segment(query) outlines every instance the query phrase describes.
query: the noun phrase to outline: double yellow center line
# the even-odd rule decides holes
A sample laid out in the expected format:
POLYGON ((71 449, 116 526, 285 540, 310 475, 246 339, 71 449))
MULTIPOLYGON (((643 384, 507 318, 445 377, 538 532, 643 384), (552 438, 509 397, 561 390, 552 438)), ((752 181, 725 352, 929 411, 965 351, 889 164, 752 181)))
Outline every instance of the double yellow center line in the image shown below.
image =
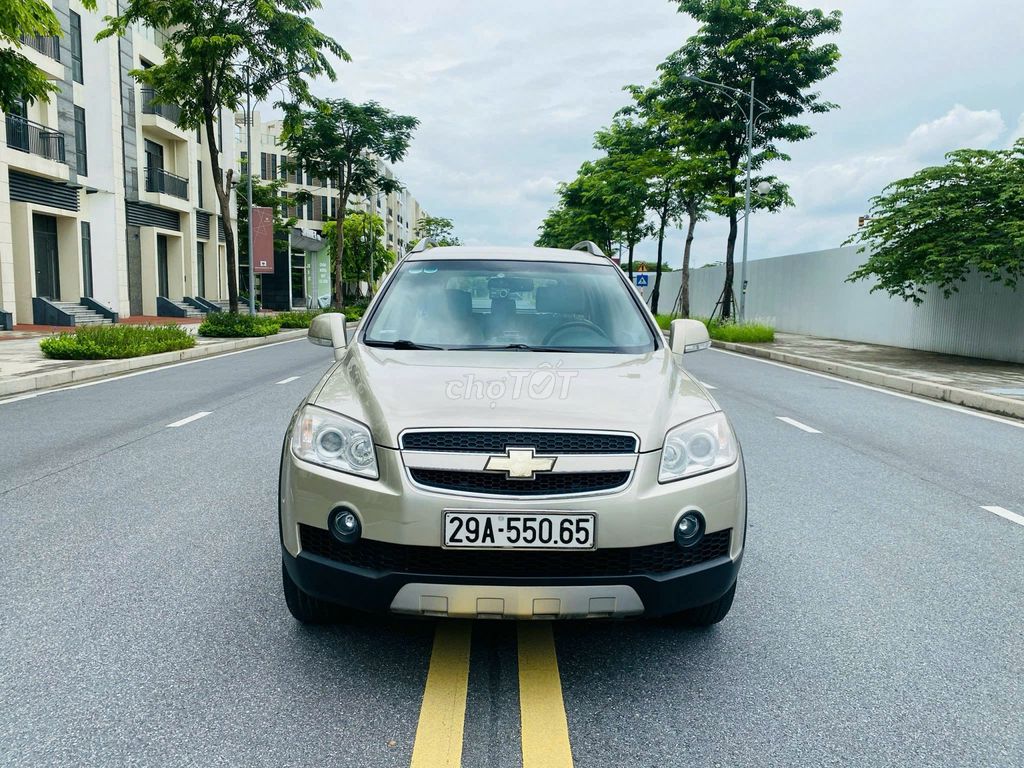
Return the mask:
MULTIPOLYGON (((467 622, 440 621, 437 626, 411 762, 412 768, 460 768, 461 762, 465 714, 468 689, 472 624, 467 622)), ((518 660, 523 768, 572 768, 573 763, 551 622, 520 622, 518 626, 518 660)))

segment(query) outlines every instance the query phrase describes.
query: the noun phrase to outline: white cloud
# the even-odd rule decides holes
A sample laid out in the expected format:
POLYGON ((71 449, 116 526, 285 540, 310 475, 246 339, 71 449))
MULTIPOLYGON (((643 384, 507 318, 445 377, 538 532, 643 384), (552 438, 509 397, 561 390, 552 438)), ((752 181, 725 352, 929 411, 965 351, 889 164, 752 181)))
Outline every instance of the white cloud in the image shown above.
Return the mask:
POLYGON ((1012 147, 1017 140, 1024 138, 1024 113, 1022 113, 1015 128, 1011 133, 1007 142, 1007 147, 1012 147))
POLYGON ((959 148, 985 148, 1002 135, 1006 127, 999 110, 971 110, 957 103, 947 114, 940 118, 917 126, 909 135, 905 144, 906 151, 916 157, 925 157, 959 148))

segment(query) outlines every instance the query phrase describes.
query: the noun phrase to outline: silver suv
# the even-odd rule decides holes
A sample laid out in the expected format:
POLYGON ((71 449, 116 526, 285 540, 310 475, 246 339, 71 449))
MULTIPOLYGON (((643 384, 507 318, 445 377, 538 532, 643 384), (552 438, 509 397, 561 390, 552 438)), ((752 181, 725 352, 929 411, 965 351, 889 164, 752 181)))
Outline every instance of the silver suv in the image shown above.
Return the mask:
POLYGON ((289 425, 281 459, 279 505, 285 599, 292 614, 303 623, 333 620, 344 608, 449 617, 570 618, 676 615, 687 624, 706 625, 722 620, 732 603, 745 538, 746 498, 742 454, 730 423, 708 392, 683 369, 684 354, 707 348, 710 342, 702 322, 675 320, 667 340, 621 269, 589 243, 575 249, 445 247, 409 253, 390 274, 350 340, 341 314, 320 314, 309 328, 310 342, 334 348, 335 363, 300 405, 289 425))

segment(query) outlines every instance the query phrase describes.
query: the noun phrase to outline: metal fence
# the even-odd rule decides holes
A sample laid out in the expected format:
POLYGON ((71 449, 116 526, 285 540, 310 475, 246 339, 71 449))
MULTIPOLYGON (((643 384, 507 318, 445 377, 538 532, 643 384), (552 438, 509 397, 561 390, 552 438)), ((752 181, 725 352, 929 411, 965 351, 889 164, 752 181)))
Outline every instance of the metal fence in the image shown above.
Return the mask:
MULTIPOLYGON (((866 258, 851 247, 749 261, 746 318, 770 322, 780 331, 990 359, 1024 363, 1024 289, 1016 292, 972 274, 948 300, 933 288, 919 307, 881 292, 870 293, 871 281, 847 283, 846 279, 866 258)), ((724 266, 690 270, 691 315, 710 316, 723 288, 724 266)), ((658 310, 671 312, 679 290, 680 272, 663 274, 658 310)), ((737 262, 736 277, 737 289, 739 266, 737 262)), ((649 299, 651 286, 644 291, 649 299)))
POLYGON ((145 88, 141 88, 142 106, 142 112, 145 114, 151 114, 161 116, 173 123, 177 125, 181 118, 181 108, 176 104, 168 102, 161 102, 157 100, 157 95, 153 89, 145 88))
POLYGON ((20 37, 20 42, 49 57, 60 62, 60 38, 55 36, 46 36, 22 34, 20 37))
POLYGON ((5 118, 6 128, 6 143, 10 148, 33 154, 63 163, 65 162, 65 137, 63 133, 13 114, 7 114, 5 118))
POLYGON ((188 199, 188 179, 171 173, 159 168, 147 167, 145 174, 145 187, 147 192, 165 193, 183 199, 188 199))

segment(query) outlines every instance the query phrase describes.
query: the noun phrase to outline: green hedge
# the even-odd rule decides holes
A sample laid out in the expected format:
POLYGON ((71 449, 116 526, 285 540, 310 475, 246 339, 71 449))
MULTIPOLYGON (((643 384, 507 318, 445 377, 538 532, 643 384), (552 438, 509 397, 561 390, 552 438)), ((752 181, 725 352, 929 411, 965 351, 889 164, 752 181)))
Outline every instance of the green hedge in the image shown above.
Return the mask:
MULTIPOLYGON (((732 321, 710 320, 706 318, 696 318, 707 326, 710 338, 721 341, 741 343, 759 343, 772 342, 774 338, 774 327, 765 324, 750 322, 740 324, 732 321)), ((671 322, 676 316, 665 314, 658 314, 656 318, 659 326, 664 330, 669 330, 671 322)))
POLYGON ((228 312, 212 312, 207 314, 198 331, 199 335, 206 337, 260 337, 274 335, 279 331, 281 325, 276 316, 266 316, 243 314, 232 314, 228 312))
POLYGON ((155 326, 119 325, 78 327, 72 332, 63 332, 40 341, 40 348, 45 356, 56 359, 107 359, 128 358, 186 349, 195 346, 196 341, 186 330, 176 325, 155 326))
POLYGON ((296 329, 308 328, 314 318, 323 312, 320 310, 307 310, 305 311, 282 312, 275 315, 274 318, 279 321, 281 328, 296 329))

